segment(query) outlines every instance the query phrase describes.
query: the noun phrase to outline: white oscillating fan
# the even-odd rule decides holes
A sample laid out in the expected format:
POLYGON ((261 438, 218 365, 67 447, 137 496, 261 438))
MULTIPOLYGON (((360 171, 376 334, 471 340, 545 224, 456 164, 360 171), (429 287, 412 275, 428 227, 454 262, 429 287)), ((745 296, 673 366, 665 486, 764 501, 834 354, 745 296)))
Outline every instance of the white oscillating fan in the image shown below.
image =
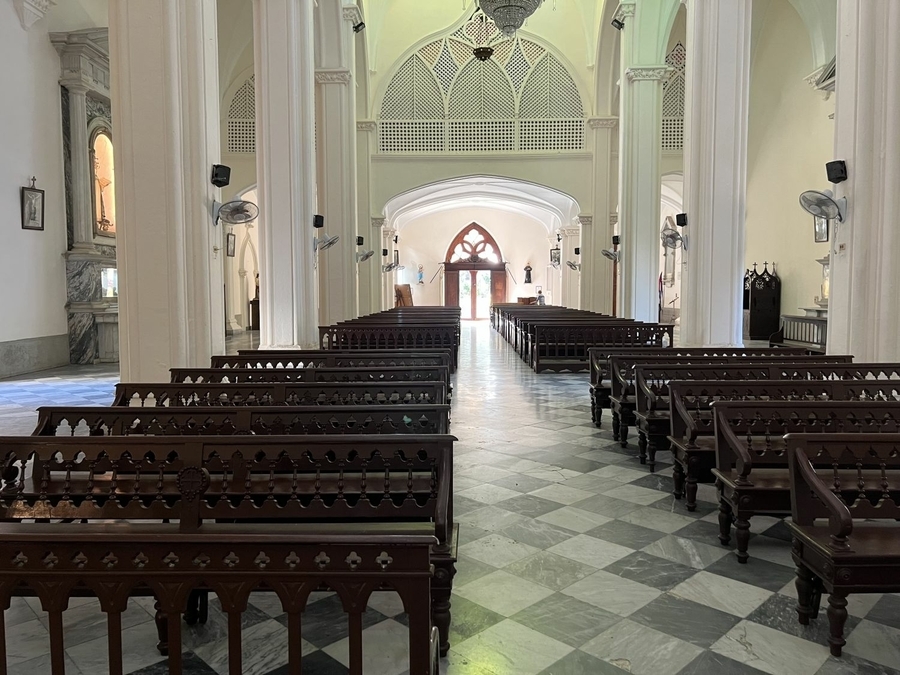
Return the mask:
POLYGON ((219 220, 230 225, 238 225, 245 224, 255 221, 259 214, 259 209, 257 205, 251 202, 243 200, 236 200, 225 203, 213 202, 213 216, 214 224, 218 226, 219 220))
MULTIPOLYGON (((314 249, 316 252, 329 249, 339 241, 339 236, 329 236, 323 232, 322 235, 314 239, 314 249)), ((324 217, 320 215, 314 215, 314 228, 321 231, 324 227, 324 217)))
POLYGON ((620 259, 620 251, 614 251, 610 249, 605 249, 601 251, 602 255, 609 260, 617 263, 620 259))
POLYGON ((581 265, 580 263, 576 263, 572 261, 567 261, 566 264, 569 268, 575 271, 580 271, 581 269, 581 265))
POLYGON ((360 236, 357 239, 357 245, 361 250, 357 251, 355 255, 356 261, 357 263, 361 263, 366 261, 370 259, 374 254, 374 250, 368 250, 368 251, 363 248, 364 244, 364 238, 360 236))
POLYGON ((687 251, 687 240, 682 234, 668 225, 668 218, 667 220, 667 226, 661 231, 660 236, 661 242, 663 247, 669 249, 675 249, 682 248, 687 251))
POLYGON ((816 217, 843 222, 847 206, 847 198, 845 197, 836 200, 831 190, 818 191, 810 190, 802 193, 799 199, 801 207, 807 212, 816 217))

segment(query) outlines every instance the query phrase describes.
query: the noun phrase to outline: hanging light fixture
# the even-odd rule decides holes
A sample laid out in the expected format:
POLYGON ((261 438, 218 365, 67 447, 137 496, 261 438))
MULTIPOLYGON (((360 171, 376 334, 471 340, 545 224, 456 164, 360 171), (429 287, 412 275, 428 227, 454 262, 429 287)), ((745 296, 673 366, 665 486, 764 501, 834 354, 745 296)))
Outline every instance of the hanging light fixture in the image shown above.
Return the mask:
POLYGON ((479 5, 483 13, 493 20, 498 29, 507 37, 512 37, 523 25, 526 19, 534 13, 542 5, 543 0, 479 0, 479 5))

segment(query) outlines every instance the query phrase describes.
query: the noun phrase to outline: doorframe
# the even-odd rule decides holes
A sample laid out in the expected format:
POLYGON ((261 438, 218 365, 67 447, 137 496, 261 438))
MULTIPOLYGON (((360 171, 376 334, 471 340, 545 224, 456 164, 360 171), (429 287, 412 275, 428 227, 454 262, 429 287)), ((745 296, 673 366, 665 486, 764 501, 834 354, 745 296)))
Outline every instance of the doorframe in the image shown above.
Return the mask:
MULTIPOLYGON (((459 273, 464 272, 470 273, 481 271, 491 271, 491 304, 506 302, 507 291, 506 276, 506 264, 502 262, 495 263, 485 262, 458 262, 454 263, 446 262, 445 267, 445 293, 444 302, 445 306, 459 306, 459 273)), ((473 283, 472 318, 476 317, 475 306, 475 286, 473 283)))

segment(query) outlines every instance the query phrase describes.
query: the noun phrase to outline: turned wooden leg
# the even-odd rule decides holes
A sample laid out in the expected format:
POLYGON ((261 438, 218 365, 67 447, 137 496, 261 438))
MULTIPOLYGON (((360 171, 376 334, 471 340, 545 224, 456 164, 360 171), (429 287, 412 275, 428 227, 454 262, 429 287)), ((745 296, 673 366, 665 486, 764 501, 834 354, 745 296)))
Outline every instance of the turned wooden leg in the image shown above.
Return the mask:
POLYGON ((847 592, 835 590, 829 597, 829 604, 827 612, 830 628, 830 632, 829 643, 832 655, 836 657, 840 657, 842 652, 842 648, 846 643, 843 637, 844 628, 848 615, 846 608, 847 604, 847 592))
POLYGON ((603 408, 598 406, 596 410, 596 419, 595 423, 597 427, 602 427, 603 408))
POLYGON ((435 560, 435 572, 432 582, 432 619, 439 632, 440 655, 445 657, 450 647, 449 638, 449 631, 451 620, 451 598, 453 578, 456 572, 455 565, 452 560, 439 560, 435 560))
POLYGON ((656 456, 659 451, 666 448, 666 437, 655 435, 648 436, 648 465, 651 473, 655 473, 656 456))
POLYGON ((696 510, 696 505, 698 489, 698 484, 695 470, 690 466, 688 466, 685 479, 685 485, 686 507, 688 511, 692 512, 696 510))
POLYGON ((645 465, 647 462, 647 447, 648 443, 647 436, 643 431, 639 431, 639 439, 638 443, 639 451, 639 460, 642 465, 645 465))
POLYGON ((627 441, 629 429, 628 425, 620 420, 619 439, 621 447, 627 447, 629 441, 627 441))
POLYGON ((813 614, 812 606, 815 589, 815 575, 807 568, 803 565, 799 565, 796 569, 796 577, 795 584, 798 596, 798 602, 797 609, 799 624, 808 626, 813 614))
POLYGON ((749 543, 750 532, 749 529, 750 525, 748 519, 738 516, 735 521, 737 552, 738 563, 745 564, 749 557, 747 551, 749 543))
POLYGON ((158 635, 158 640, 157 649, 161 656, 168 656, 168 619, 166 614, 161 611, 161 606, 159 600, 155 600, 154 609, 156 610, 155 619, 158 635))
POLYGON ((595 426, 599 426, 597 415, 597 407, 596 396, 595 392, 592 388, 590 393, 591 405, 591 418, 595 426))
POLYGON ((195 625, 199 619, 199 607, 201 595, 203 592, 198 589, 194 589, 188 596, 187 606, 183 616, 185 622, 189 625, 195 625))
POLYGON ((817 619, 820 608, 823 589, 823 582, 819 577, 814 575, 813 579, 814 581, 814 585, 811 602, 811 610, 810 619, 817 619))
POLYGON ((684 496, 685 480, 685 475, 684 468, 678 460, 676 460, 673 467, 673 495, 676 499, 680 499, 684 496))
POLYGON ((619 440, 620 430, 620 417, 617 412, 613 411, 612 414, 612 429, 613 439, 617 441, 619 440))
POLYGON ((733 518, 731 505, 724 498, 720 497, 718 518, 720 531, 719 536, 720 543, 726 546, 730 543, 731 535, 731 527, 733 518))

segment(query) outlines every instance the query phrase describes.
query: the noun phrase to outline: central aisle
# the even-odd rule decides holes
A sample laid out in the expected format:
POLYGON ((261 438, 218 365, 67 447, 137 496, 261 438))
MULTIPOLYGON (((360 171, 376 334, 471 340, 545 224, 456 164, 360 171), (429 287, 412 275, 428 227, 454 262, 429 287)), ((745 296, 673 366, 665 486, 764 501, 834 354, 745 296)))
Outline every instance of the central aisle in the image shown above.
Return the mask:
POLYGON ((607 410, 602 431, 591 424, 588 374, 534 374, 503 339, 484 322, 464 322, 459 367, 454 390, 452 433, 460 439, 455 448, 455 516, 460 525, 461 546, 452 607, 451 648, 446 672, 450 675, 603 675, 615 673, 739 675, 743 673, 851 673, 827 656, 827 621, 808 628, 797 626, 789 535, 781 521, 754 517, 753 557, 748 565, 739 565, 732 551, 717 544, 718 512, 713 487, 701 486, 697 511, 690 514, 673 496, 669 453, 664 453, 654 476, 636 460, 636 433, 627 449, 612 440, 607 410))

